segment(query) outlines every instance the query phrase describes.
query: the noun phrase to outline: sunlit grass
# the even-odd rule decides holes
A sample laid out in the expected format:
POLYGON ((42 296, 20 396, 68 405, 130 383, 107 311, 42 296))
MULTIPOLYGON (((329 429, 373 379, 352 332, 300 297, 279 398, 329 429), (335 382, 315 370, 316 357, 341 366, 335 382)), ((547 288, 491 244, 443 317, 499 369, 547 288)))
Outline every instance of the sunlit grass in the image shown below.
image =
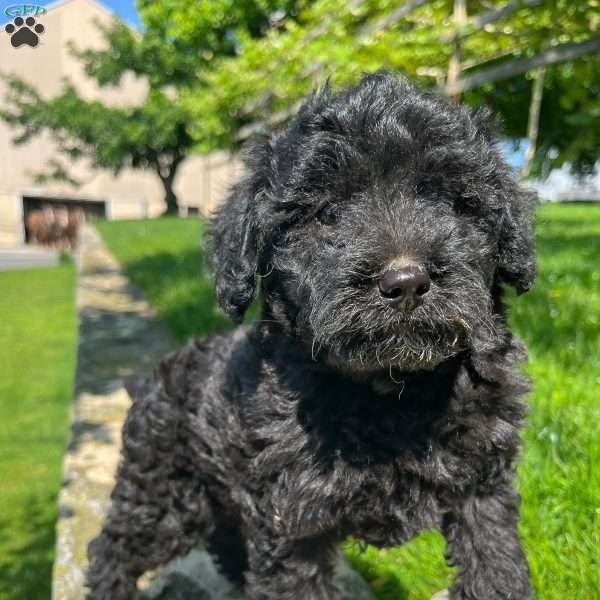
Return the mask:
POLYGON ((162 219, 130 221, 105 221, 98 223, 97 227, 112 251, 124 266, 130 279, 142 289, 148 299, 158 311, 177 338, 182 341, 193 335, 207 335, 229 328, 229 322, 216 308, 212 281, 207 271, 204 257, 201 251, 201 237, 204 223, 196 219, 181 219, 166 217, 162 219))
POLYGON ((45 600, 50 598, 52 564, 54 559, 55 525, 58 511, 57 496, 61 482, 62 461, 68 434, 68 408, 71 400, 76 346, 76 325, 74 299, 74 269, 67 264, 59 267, 0 273, 0 600, 45 600))
MULTIPOLYGON (((544 205, 538 212, 539 277, 533 292, 510 300, 512 328, 527 342, 531 360, 527 368, 535 387, 529 399, 532 408, 524 438, 519 485, 523 499, 520 527, 538 600, 597 600, 600 596, 600 423, 600 205, 544 205)), ((100 229, 112 250, 122 262, 130 276, 144 291, 179 339, 219 331, 229 325, 215 309, 211 281, 202 264, 199 248, 203 223, 192 220, 165 219, 150 221, 101 223, 100 229)), ((439 534, 428 531, 401 548, 378 551, 348 542, 345 552, 370 583, 379 600, 424 600, 450 582, 450 571, 443 563, 444 542, 439 534)))

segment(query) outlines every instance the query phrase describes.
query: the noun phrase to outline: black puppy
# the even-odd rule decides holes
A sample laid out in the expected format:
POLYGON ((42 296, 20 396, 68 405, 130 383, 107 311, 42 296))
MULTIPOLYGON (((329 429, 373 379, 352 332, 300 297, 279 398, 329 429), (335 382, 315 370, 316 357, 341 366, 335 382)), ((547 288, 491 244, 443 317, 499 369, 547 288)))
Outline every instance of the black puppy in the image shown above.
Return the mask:
POLYGON ((204 536, 226 574, 242 583, 252 600, 330 600, 339 597, 331 576, 337 545, 349 535, 381 547, 400 544, 425 528, 439 528, 448 540, 449 561, 458 567, 459 577, 450 594, 453 600, 524 600, 532 598, 526 564, 517 535, 518 499, 512 485, 527 384, 518 368, 526 353, 507 329, 502 300, 503 283, 525 292, 533 283, 535 268, 531 220, 535 200, 515 183, 498 150, 486 116, 416 89, 405 81, 379 73, 336 95, 326 89, 308 99, 286 131, 254 144, 247 157, 248 172, 217 213, 212 225, 217 294, 220 305, 234 320, 240 320, 260 288, 261 318, 250 327, 190 344, 160 364, 154 385, 134 403, 124 428, 123 458, 108 520, 101 535, 90 546, 89 586, 93 600, 128 600, 135 597, 136 579, 145 571, 188 551, 204 536))

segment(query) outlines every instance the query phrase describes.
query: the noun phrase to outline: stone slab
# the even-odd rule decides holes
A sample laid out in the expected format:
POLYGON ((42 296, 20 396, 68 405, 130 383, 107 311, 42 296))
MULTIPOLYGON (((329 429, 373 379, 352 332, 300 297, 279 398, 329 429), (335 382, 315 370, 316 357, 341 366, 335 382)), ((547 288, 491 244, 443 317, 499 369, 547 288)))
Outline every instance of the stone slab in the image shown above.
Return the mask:
POLYGON ((87 225, 81 230, 80 243, 75 255, 78 273, 77 304, 79 331, 77 365, 74 400, 71 409, 71 440, 64 459, 63 484, 59 497, 59 510, 52 596, 54 600, 81 600, 84 596, 84 582, 87 563, 87 545, 98 533, 107 510, 119 458, 121 428, 131 401, 124 384, 127 377, 148 374, 161 357, 176 346, 170 335, 158 320, 154 311, 135 287, 129 282, 95 230, 87 225))
MULTIPOLYGON (((145 600, 246 600, 246 596, 219 574, 212 560, 204 548, 198 548, 182 559, 175 561, 164 569, 160 575, 151 583, 144 593, 145 600)), ((336 583, 342 594, 343 600, 376 600, 368 584, 357 572, 353 571, 347 561, 339 555, 336 567, 336 583)))

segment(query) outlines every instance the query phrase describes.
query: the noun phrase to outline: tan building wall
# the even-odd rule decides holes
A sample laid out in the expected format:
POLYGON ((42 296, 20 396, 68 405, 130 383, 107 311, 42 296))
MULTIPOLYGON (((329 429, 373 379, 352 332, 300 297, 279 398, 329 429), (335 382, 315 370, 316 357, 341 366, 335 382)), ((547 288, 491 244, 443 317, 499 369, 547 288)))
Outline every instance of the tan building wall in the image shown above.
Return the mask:
MULTIPOLYGON (((83 200, 106 203, 108 219, 135 218, 159 215, 163 209, 163 191, 159 179, 151 172, 127 169, 116 177, 109 171, 93 170, 83 162, 72 165, 71 172, 80 185, 76 188, 68 184, 53 182, 40 186, 35 184, 32 174, 44 170, 52 157, 60 158, 52 141, 47 134, 18 147, 12 142, 16 132, 0 120, 0 246, 14 246, 24 242, 22 197, 55 198, 65 202, 83 200)), ((33 85, 44 97, 52 97, 60 91, 65 79, 72 82, 85 99, 98 99, 113 105, 132 105, 142 101, 147 91, 146 82, 128 73, 118 87, 99 88, 85 74, 79 61, 69 54, 69 42, 80 48, 101 47, 103 40, 94 22, 109 23, 113 16, 105 7, 93 0, 65 0, 48 8, 48 12, 37 19, 46 28, 36 49, 25 45, 13 49, 8 35, 0 31, 0 73, 13 73, 33 85)), ((180 168, 175 188, 183 208, 194 207, 205 213, 210 211, 220 200, 239 172, 239 164, 225 153, 207 157, 196 156, 188 158, 180 168)), ((6 85, 0 80, 0 101, 5 97, 6 85)))

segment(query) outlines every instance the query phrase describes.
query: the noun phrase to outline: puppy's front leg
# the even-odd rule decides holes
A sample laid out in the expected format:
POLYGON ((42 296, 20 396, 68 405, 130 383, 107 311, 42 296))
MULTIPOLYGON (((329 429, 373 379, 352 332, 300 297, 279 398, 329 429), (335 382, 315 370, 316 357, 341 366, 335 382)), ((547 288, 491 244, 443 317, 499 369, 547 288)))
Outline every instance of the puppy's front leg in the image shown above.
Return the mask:
POLYGON ((182 416, 179 406, 166 393, 162 384, 158 383, 145 394, 135 400, 128 414, 123 431, 122 457, 116 485, 111 496, 112 504, 101 534, 90 543, 88 552, 90 561, 87 576, 88 600, 135 600, 139 597, 136 580, 145 572, 186 553, 196 544, 200 536, 212 528, 212 510, 203 478, 192 469, 189 449, 179 441, 178 433, 182 416))
POLYGON ((533 600, 533 595, 530 587, 528 567, 518 537, 517 528, 519 497, 508 483, 502 483, 493 492, 474 494, 465 498, 456 509, 447 515, 443 528, 449 547, 449 562, 459 568, 459 579, 451 590, 451 600, 533 600))
POLYGON ((292 541, 278 539, 259 534, 248 541, 249 571, 246 575, 246 595, 252 600, 337 600, 342 597, 334 582, 334 566, 337 553, 337 545, 332 541, 325 541, 321 538, 292 541))

